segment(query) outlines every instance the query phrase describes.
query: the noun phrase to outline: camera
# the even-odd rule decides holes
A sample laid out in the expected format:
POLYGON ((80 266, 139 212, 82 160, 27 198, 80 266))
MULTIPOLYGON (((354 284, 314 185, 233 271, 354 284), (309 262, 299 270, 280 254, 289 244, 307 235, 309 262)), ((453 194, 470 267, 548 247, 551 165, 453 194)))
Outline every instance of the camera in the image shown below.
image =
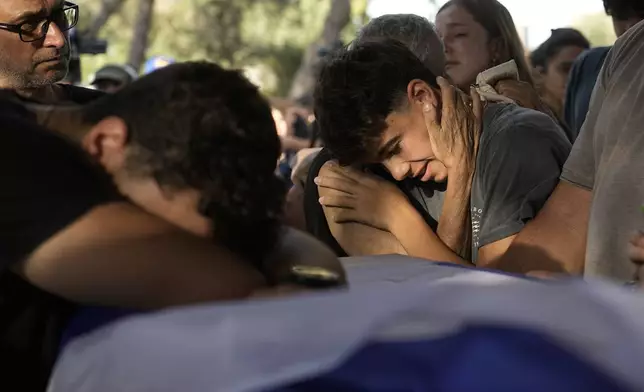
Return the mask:
POLYGON ((70 57, 69 70, 64 82, 75 85, 80 83, 82 79, 80 59, 80 54, 89 54, 94 55, 107 53, 108 45, 107 40, 83 37, 74 27, 69 33, 70 57))
POLYGON ((79 58, 81 54, 92 54, 90 55, 104 54, 107 52, 108 44, 107 40, 83 37, 75 28, 70 30, 69 35, 69 40, 71 48, 71 58, 79 58))

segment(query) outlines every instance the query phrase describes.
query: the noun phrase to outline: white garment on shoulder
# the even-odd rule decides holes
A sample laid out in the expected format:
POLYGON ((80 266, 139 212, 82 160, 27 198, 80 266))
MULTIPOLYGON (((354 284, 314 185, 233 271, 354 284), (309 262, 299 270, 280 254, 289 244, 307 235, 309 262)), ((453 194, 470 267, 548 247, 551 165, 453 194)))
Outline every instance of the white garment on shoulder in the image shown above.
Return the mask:
POLYGON ((476 89, 483 101, 516 103, 515 101, 498 93, 493 86, 501 80, 511 79, 512 80, 519 80, 519 75, 517 66, 514 60, 509 61, 488 69, 478 74, 476 80, 476 89))

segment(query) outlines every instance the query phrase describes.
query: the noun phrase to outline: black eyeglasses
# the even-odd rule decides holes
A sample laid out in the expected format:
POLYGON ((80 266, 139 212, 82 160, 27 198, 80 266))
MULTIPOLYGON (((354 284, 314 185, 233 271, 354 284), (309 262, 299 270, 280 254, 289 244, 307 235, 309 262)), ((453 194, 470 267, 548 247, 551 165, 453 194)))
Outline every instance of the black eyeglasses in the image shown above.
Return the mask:
POLYGON ((46 35, 51 23, 55 23, 58 28, 63 32, 67 31, 77 25, 79 10, 78 5, 68 2, 64 2, 63 7, 55 10, 47 17, 35 17, 18 24, 12 24, 0 23, 0 29, 19 34, 20 38, 23 42, 33 42, 43 39, 46 35))

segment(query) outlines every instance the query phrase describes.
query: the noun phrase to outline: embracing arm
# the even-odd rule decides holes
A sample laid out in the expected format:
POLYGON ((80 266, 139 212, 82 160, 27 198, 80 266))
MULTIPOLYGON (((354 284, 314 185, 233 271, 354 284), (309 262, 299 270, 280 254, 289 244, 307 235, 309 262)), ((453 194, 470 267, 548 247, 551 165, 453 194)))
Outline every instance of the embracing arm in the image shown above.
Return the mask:
POLYGON ((527 224, 516 237, 505 255, 488 266, 509 272, 526 273, 532 271, 565 272, 573 274, 583 274, 589 213, 592 193, 588 190, 564 181, 561 181, 544 207, 533 221, 527 224))
POLYGON ((392 222, 391 230, 395 236, 409 255, 434 261, 450 262, 468 266, 472 266, 469 262, 452 251, 433 231, 427 224, 421 215, 410 204, 400 210, 399 218, 392 222))
POLYGON ((33 284, 61 296, 77 302, 136 308, 153 308, 204 301, 244 297, 257 288, 265 284, 262 277, 252 267, 229 252, 205 240, 198 238, 127 203, 120 202, 95 207, 46 241, 17 266, 17 271, 33 284))

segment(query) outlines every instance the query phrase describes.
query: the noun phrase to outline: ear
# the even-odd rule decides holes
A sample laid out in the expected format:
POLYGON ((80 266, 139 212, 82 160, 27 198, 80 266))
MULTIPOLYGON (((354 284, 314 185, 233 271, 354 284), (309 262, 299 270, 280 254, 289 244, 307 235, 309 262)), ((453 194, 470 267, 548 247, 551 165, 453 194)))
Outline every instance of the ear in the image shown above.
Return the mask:
POLYGON ((427 105, 437 108, 440 102, 439 92, 428 85, 425 81, 419 79, 415 79, 410 81, 407 88, 407 93, 408 101, 413 105, 417 105, 421 109, 427 105))
POLYGON ((493 66, 499 65, 507 60, 510 56, 506 47, 502 39, 497 37, 490 40, 488 44, 490 56, 490 60, 493 66))
POLYGON ((125 153, 128 137, 127 127, 124 121, 117 117, 109 117, 102 120, 94 126, 85 136, 82 141, 82 145, 85 151, 101 163, 108 173, 113 173, 123 165, 125 158, 125 153))

